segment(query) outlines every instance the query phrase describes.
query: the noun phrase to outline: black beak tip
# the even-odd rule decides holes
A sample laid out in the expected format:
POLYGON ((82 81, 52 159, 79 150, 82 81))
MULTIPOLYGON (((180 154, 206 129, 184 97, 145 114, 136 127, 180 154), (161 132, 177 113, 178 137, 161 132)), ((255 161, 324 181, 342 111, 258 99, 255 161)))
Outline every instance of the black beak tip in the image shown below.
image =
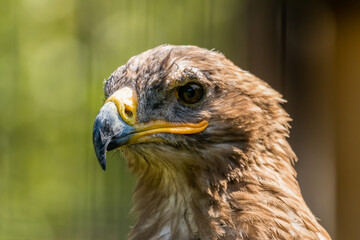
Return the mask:
POLYGON ((100 164, 101 167, 105 172, 106 168, 106 151, 108 144, 109 140, 103 138, 103 133, 102 135, 101 127, 99 127, 99 121, 97 120, 94 125, 93 132, 93 143, 95 152, 97 159, 100 164))
POLYGON ((100 164, 103 171, 106 171, 106 159, 105 159, 101 161, 100 160, 100 164))
POLYGON ((102 145, 99 146, 97 142, 94 142, 96 156, 99 163, 101 167, 105 172, 106 168, 106 149, 105 151, 106 146, 102 145))

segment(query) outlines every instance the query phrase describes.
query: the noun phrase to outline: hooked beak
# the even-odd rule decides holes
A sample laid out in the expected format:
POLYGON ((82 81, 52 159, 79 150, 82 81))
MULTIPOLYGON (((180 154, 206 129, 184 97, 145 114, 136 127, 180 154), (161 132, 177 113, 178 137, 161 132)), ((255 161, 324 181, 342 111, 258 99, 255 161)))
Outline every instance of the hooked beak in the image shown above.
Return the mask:
POLYGON ((106 170, 106 152, 114 149, 118 147, 127 143, 132 135, 130 134, 134 132, 134 127, 127 125, 123 120, 117 112, 117 109, 114 103, 108 101, 100 110, 95 120, 93 131, 93 142, 97 158, 103 170, 106 170))
POLYGON ((125 87, 116 92, 108 98, 96 117, 93 130, 93 144, 97 158, 103 170, 106 170, 106 152, 117 148, 126 145, 144 142, 153 142, 157 140, 148 136, 155 133, 163 133, 192 134, 200 132, 204 130, 208 126, 208 122, 204 120, 199 123, 172 123, 167 121, 161 120, 152 121, 147 123, 136 123, 136 116, 137 100, 133 91, 129 88, 125 87))

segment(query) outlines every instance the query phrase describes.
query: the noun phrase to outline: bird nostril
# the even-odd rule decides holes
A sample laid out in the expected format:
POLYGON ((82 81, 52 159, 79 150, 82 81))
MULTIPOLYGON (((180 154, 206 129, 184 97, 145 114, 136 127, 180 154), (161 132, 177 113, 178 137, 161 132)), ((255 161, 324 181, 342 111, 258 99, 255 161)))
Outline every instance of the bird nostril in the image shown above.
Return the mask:
POLYGON ((132 118, 133 116, 133 112, 129 109, 126 107, 125 108, 125 113, 124 111, 125 115, 129 118, 132 118))

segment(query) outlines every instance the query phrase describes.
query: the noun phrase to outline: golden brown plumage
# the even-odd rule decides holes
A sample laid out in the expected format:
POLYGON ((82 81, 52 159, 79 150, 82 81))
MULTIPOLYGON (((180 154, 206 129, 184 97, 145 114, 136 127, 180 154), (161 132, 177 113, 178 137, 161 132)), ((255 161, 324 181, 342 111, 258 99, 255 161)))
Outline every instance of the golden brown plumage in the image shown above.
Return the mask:
POLYGON ((296 173, 292 165, 296 157, 287 141, 289 116, 280 105, 283 101, 280 95, 263 81, 237 67, 220 53, 192 46, 177 46, 163 45, 131 58, 127 63, 116 70, 105 84, 105 93, 107 98, 112 96, 99 113, 94 126, 94 144, 98 158, 105 169, 105 152, 118 147, 127 161, 129 166, 137 176, 138 181, 134 194, 134 211, 138 216, 128 239, 224 239, 331 239, 319 224, 303 200, 296 178, 296 173), (182 94, 196 101, 185 99, 182 94))

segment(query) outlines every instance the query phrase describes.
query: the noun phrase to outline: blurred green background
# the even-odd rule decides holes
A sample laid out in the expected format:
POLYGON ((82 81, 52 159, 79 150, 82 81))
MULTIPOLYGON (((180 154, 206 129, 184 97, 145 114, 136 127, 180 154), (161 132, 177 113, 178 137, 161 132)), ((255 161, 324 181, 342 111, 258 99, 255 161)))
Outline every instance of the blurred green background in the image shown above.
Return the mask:
POLYGON ((0 100, 1 104, 0 135, 0 239, 8 240, 17 239, 125 239, 133 218, 129 214, 131 195, 135 180, 125 168, 125 162, 110 155, 108 170, 104 173, 97 162, 92 146, 92 129, 93 121, 103 102, 103 81, 119 66, 125 63, 132 56, 148 49, 164 43, 179 44, 193 44, 211 48, 216 47, 232 55, 232 35, 230 28, 243 3, 238 1, 216 2, 204 1, 116 1, 40 0, 2 0, 0 11, 1 50, 0 61, 0 100))
POLYGON ((354 220, 360 206, 359 197, 359 179, 348 178, 349 172, 360 155, 358 151, 350 154, 347 142, 357 141, 358 127, 342 135, 349 119, 359 119, 358 111, 343 111, 344 107, 359 99, 343 99, 351 89, 360 89, 357 82, 353 81, 358 72, 355 65, 353 75, 348 76, 349 81, 339 79, 344 77, 341 71, 348 71, 349 64, 358 59, 349 46, 355 45, 360 32, 354 30, 359 22, 356 12, 349 16, 348 11, 352 6, 340 8, 332 1, 320 1, 315 4, 292 1, 228 0, 171 1, 165 0, 112 0, 102 1, 88 0, 1 0, 0 5, 0 240, 105 239, 125 239, 134 217, 129 212, 131 205, 131 193, 136 181, 127 170, 125 162, 114 153, 109 153, 108 170, 104 173, 98 165, 92 146, 92 123, 103 102, 103 81, 119 66, 125 63, 132 56, 161 44, 189 44, 220 50, 237 65, 254 73, 268 82, 288 99, 289 103, 286 107, 294 119, 291 143, 300 159, 297 169, 303 194, 310 207, 335 239, 354 239, 359 220, 354 220), (350 156, 347 161, 341 157, 344 152, 350 156), (339 64, 344 70, 334 71, 339 64), (336 94, 339 87, 344 90, 336 94))

